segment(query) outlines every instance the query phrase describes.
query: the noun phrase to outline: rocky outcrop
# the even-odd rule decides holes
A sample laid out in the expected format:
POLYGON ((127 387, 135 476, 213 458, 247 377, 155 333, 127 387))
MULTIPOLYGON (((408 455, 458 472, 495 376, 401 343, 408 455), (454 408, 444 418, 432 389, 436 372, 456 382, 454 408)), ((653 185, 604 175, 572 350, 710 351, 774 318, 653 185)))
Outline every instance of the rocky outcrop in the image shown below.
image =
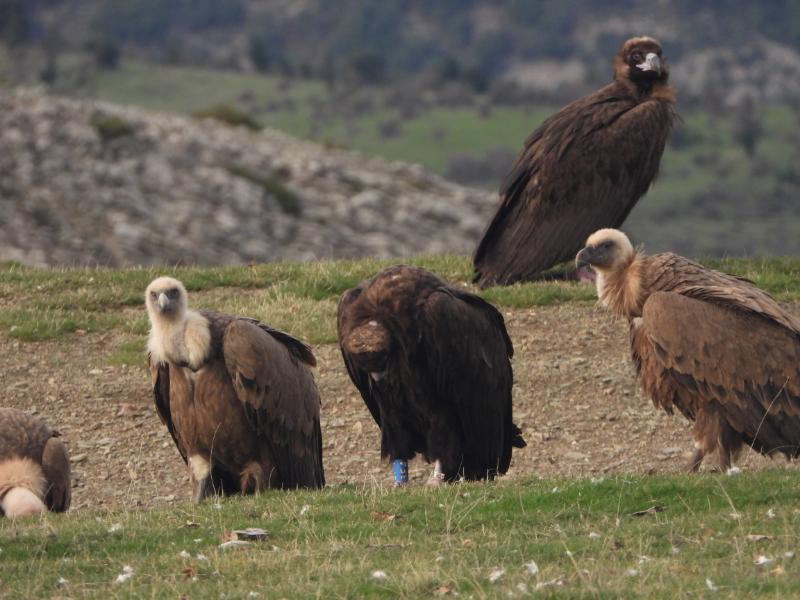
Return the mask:
POLYGON ((366 256, 389 257, 425 253, 471 253, 493 208, 497 195, 452 184, 416 165, 395 163, 301 141, 271 130, 256 133, 218 123, 112 105, 50 97, 37 89, 0 90, 0 259, 39 265, 76 264, 122 265, 191 263, 212 264, 366 256))

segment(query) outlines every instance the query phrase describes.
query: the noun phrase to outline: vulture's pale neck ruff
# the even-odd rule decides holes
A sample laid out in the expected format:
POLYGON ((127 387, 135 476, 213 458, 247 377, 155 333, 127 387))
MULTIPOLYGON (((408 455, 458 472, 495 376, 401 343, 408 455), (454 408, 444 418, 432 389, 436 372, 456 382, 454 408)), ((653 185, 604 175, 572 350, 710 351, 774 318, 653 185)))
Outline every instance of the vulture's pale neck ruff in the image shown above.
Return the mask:
POLYGON ((210 351, 211 337, 208 320, 200 314, 194 311, 186 309, 171 318, 165 317, 153 310, 148 305, 151 327, 148 343, 148 349, 154 361, 163 364, 169 363, 186 365, 193 370, 198 370, 206 360, 210 351))
POLYGON ((44 497, 47 484, 41 468, 38 464, 26 458, 14 458, 0 462, 0 506, 7 517, 12 518, 23 517, 43 513, 46 509, 42 499, 44 497))
POLYGON ((609 268, 594 267, 596 274, 596 284, 598 297, 603 305, 609 309, 612 314, 629 319, 641 316, 642 304, 642 278, 643 256, 632 248, 626 255, 618 260, 609 268))

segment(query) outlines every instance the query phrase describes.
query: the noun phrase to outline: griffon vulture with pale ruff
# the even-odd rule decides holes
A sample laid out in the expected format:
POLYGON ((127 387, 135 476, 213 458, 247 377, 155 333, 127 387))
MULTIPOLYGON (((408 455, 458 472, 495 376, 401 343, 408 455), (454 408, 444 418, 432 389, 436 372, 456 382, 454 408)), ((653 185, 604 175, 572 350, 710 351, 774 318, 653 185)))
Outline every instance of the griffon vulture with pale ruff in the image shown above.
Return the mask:
POLYGON ((0 514, 12 518, 34 515, 46 511, 63 512, 69 509, 71 498, 71 473, 69 456, 58 432, 52 429, 39 419, 22 411, 0 407, 0 514))
POLYGON ((765 454, 781 453, 791 458, 800 455, 800 321, 778 305, 774 299, 747 280, 708 269, 681 256, 669 253, 646 256, 634 249, 626 236, 617 230, 603 229, 591 235, 576 259, 577 266, 589 265, 598 273, 596 282, 599 299, 613 314, 629 319, 632 356, 643 388, 657 406, 671 413, 675 408, 694 423, 696 450, 689 467, 696 472, 706 454, 717 450, 720 470, 727 470, 745 445, 765 454))
POLYGON ((407 479, 407 460, 420 453, 435 466, 428 483, 433 485, 463 477, 467 479, 490 479, 507 471, 513 447, 525 446, 519 428, 512 422, 512 346, 501 313, 479 297, 448 285, 430 272, 416 267, 400 265, 388 268, 344 293, 338 307, 338 333, 340 348, 349 374, 381 431, 381 455, 395 461, 395 482, 402 485, 407 479))
POLYGON ((189 311, 186 290, 178 280, 161 276, 148 285, 145 299, 151 326, 148 349, 157 412, 172 436, 181 455, 190 468, 196 502, 211 494, 253 493, 268 488, 322 487, 324 483, 320 421, 320 397, 310 368, 317 363, 308 346, 291 336, 252 319, 205 311, 189 311))
POLYGON ((614 60, 614 81, 591 94, 568 105, 546 120, 531 134, 501 188, 499 206, 474 254, 475 281, 482 287, 511 284, 518 281, 534 279, 558 263, 572 260, 589 234, 602 227, 619 227, 656 177, 660 161, 674 118, 674 92, 668 84, 669 69, 658 41, 648 37, 636 37, 625 41, 614 60))

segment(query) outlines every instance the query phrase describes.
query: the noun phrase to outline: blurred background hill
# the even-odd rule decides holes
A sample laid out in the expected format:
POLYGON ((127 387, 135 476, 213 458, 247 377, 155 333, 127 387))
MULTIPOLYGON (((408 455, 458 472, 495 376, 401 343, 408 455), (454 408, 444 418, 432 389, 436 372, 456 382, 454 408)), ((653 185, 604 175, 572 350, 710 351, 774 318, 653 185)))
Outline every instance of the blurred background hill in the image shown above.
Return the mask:
MULTIPOLYGON (((669 58, 682 118, 665 153, 660 178, 630 217, 626 228, 651 250, 671 249, 692 255, 800 254, 800 164, 800 3, 790 0, 766 2, 663 0, 540 1, 416 0, 357 1, 283 0, 0 0, 0 87, 41 85, 49 94, 85 101, 101 100, 156 111, 208 117, 252 129, 273 128, 337 151, 344 149, 418 164, 464 185, 495 192, 528 133, 557 108, 609 81, 612 57, 620 43, 631 35, 650 34, 660 39, 669 58)), ((13 223, 37 226, 29 214, 38 208, 19 163, 9 159, 14 183, 0 186, 1 201, 14 200, 13 223)), ((473 246, 474 219, 485 219, 485 205, 473 200, 466 204, 444 204, 442 211, 468 212, 466 229, 453 230, 465 237, 454 251, 473 246)), ((148 149, 117 141, 126 151, 103 149, 98 158, 108 165, 123 160, 126 152, 147 154, 148 149)), ((18 154, 37 143, 36 127, 20 127, 17 113, 18 154)), ((92 109, 60 104, 62 118, 92 119, 92 109)), ((255 160, 247 174, 271 179, 273 170, 255 160)), ((413 244, 384 243, 384 252, 426 250, 413 244)), ((146 114, 114 114, 145 129, 146 114)), ((6 95, 8 106, 28 102, 26 94, 6 95)), ((11 210, 0 210, 0 227, 11 227, 11 210)), ((32 154, 34 165, 48 156, 46 146, 32 154)), ((251 259, 275 258, 274 250, 265 250, 251 259)), ((352 195, 370 190, 367 176, 352 195)), ((239 137, 244 155, 250 138, 239 137)), ((221 254, 219 260, 244 260, 221 254)))

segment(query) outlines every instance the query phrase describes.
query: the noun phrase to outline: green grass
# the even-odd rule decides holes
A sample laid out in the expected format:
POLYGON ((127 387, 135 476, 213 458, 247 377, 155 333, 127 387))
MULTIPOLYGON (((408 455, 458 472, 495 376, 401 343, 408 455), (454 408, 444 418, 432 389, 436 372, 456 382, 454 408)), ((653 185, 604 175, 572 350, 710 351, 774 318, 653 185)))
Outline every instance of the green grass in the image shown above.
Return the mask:
MULTIPOLYGON (((180 267, 113 269, 41 269, 13 264, 0 265, 0 332, 24 341, 39 341, 62 337, 79 331, 90 332, 114 330, 141 337, 145 335, 148 327, 143 304, 143 291, 153 278, 165 274, 179 278, 190 292, 190 304, 195 307, 249 315, 286 330, 312 343, 335 342, 335 312, 338 299, 343 292, 397 260, 360 259, 303 263, 276 263, 247 266, 211 267, 180 267)), ((467 286, 498 306, 506 308, 522 308, 572 302, 592 302, 596 297, 592 286, 558 282, 527 283, 478 291, 471 287, 471 262, 465 257, 445 255, 410 258, 406 261, 429 269, 450 282, 467 286)), ((748 277, 782 301, 800 301, 800 258, 775 258, 756 260, 731 259, 706 261, 709 266, 748 277)), ((114 360, 125 363, 133 353, 121 348, 114 360)))
POLYGON ((135 127, 125 120, 117 116, 112 116, 95 113, 90 119, 90 123, 98 133, 103 141, 108 142, 118 138, 129 136, 135 134, 135 127))
POLYGON ((357 118, 357 126, 353 129, 338 115, 323 119, 317 127, 312 126, 312 101, 326 99, 330 93, 320 81, 296 79, 288 88, 283 88, 281 77, 196 68, 153 65, 125 60, 117 70, 98 72, 93 81, 95 96, 100 99, 157 110, 193 114, 216 105, 239 108, 264 125, 298 136, 347 147, 372 155, 422 164, 441 173, 446 169, 448 157, 455 152, 479 156, 496 147, 520 148, 528 132, 553 111, 554 107, 536 107, 532 110, 502 108, 494 110, 488 118, 480 117, 477 107, 441 108, 427 111, 401 124, 401 134, 394 139, 380 136, 379 123, 396 117, 395 111, 381 108, 382 92, 375 91, 378 108, 375 112, 357 118), (444 137, 439 138, 436 132, 444 132, 444 137))
POLYGON ((467 598, 540 596, 557 598, 796 597, 800 592, 797 557, 800 514, 796 509, 797 472, 774 470, 729 477, 716 475, 609 478, 604 480, 528 480, 490 484, 461 484, 437 490, 414 488, 398 491, 372 486, 341 486, 317 492, 273 492, 254 497, 150 511, 77 512, 24 521, 0 521, 0 597, 178 597, 207 598, 288 597, 428 597, 449 590, 467 598), (217 547, 227 530, 259 526, 270 532, 267 541, 232 550, 217 547), (113 583, 126 564, 134 570, 128 582, 113 583), (665 510, 639 517, 631 513, 657 506, 665 510), (761 554, 775 561, 764 567, 753 563, 761 554), (535 561, 539 574, 531 574, 525 565, 535 561), (494 582, 489 581, 492 573, 501 569, 505 572, 494 582), (765 535, 769 538, 753 542, 750 535, 765 535), (384 580, 373 576, 375 570, 387 573, 384 580))
POLYGON ((197 119, 211 119, 236 127, 241 126, 253 131, 258 131, 262 129, 262 125, 247 113, 233 106, 225 104, 218 104, 193 112, 192 116, 197 119))

